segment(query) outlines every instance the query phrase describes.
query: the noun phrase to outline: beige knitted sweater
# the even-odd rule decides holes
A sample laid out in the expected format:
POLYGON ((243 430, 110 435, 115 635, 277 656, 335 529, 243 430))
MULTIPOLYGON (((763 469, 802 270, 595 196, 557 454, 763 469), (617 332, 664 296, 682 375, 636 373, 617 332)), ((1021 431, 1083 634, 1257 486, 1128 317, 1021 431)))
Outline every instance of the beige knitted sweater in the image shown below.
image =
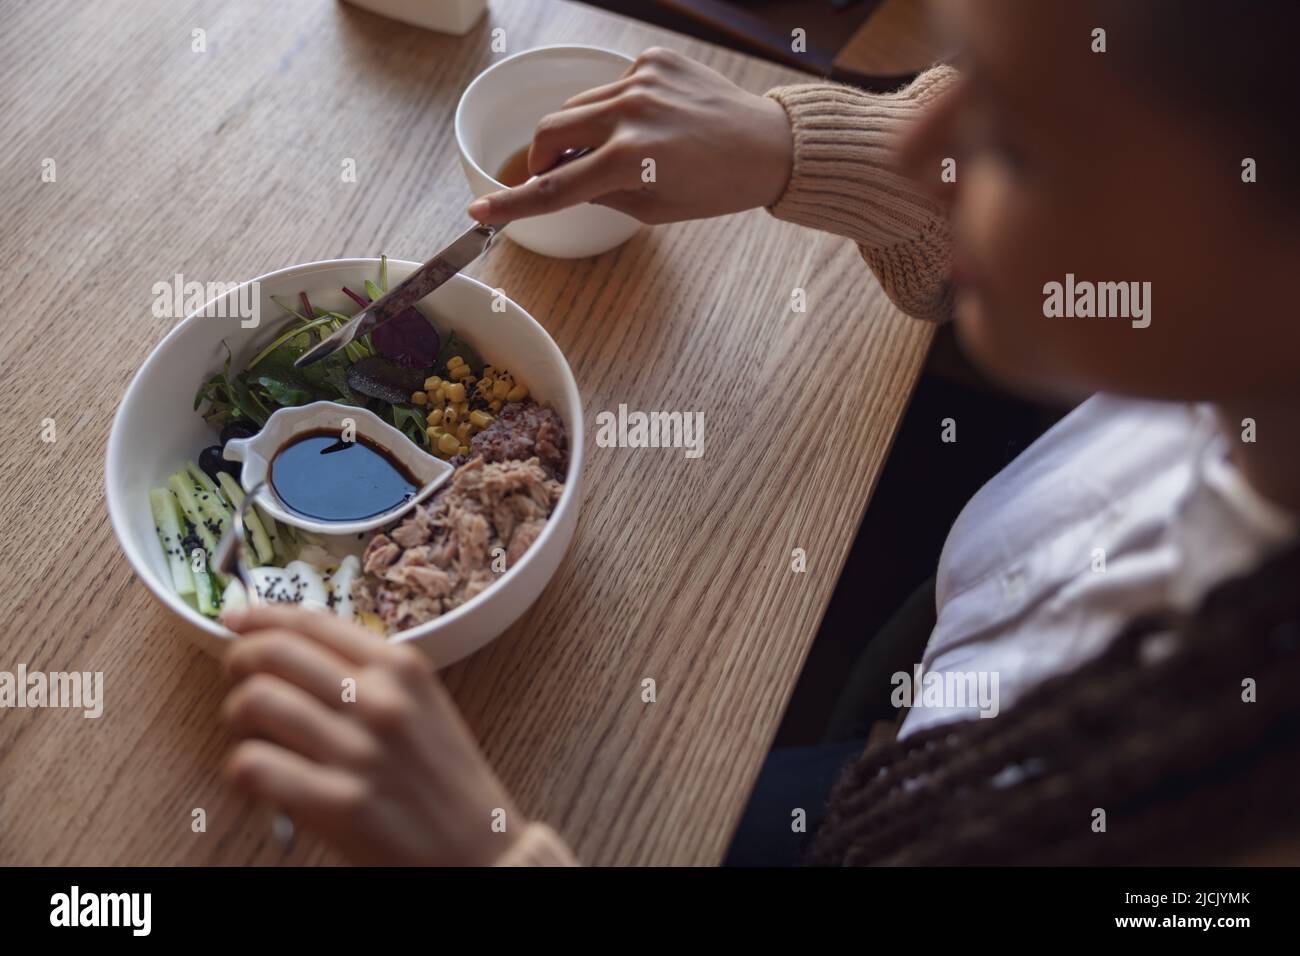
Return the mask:
POLYGON ((939 207, 895 167, 895 148, 900 137, 925 106, 952 85, 958 74, 951 66, 935 66, 896 94, 869 94, 848 86, 824 84, 780 87, 766 94, 781 103, 789 116, 794 137, 793 172, 783 195, 770 210, 777 218, 853 239, 887 294, 907 315, 938 322, 951 316, 950 238, 946 219, 939 207))
MULTIPOLYGON (((770 210, 777 218, 853 239, 890 299, 910 316, 937 321, 950 317, 953 291, 948 277, 949 237, 946 220, 937 206, 895 168, 893 157, 898 138, 923 107, 953 82, 957 72, 943 65, 925 72, 909 86, 893 94, 872 95, 848 86, 821 84, 781 87, 766 94, 780 102, 789 116, 794 139, 793 169, 784 194, 770 210)), ((545 824, 532 823, 497 863, 506 866, 575 866, 578 862, 561 838, 545 824)))

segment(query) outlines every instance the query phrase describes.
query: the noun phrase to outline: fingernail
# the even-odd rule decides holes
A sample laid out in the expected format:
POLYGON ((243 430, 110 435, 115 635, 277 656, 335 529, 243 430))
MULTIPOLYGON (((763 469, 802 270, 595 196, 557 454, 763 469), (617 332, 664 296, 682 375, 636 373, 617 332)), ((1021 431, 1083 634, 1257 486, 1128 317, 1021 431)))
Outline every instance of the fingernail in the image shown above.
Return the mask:
POLYGON ((479 198, 470 204, 467 211, 470 216, 480 221, 486 218, 489 212, 491 204, 487 198, 479 198))

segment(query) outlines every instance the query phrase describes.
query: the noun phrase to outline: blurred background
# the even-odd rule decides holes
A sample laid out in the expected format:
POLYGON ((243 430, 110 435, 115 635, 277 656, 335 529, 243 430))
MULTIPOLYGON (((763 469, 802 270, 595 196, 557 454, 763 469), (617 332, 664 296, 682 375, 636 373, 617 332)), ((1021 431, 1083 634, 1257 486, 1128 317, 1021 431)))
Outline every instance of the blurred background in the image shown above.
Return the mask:
POLYGON ((585 0, 593 5, 825 77, 872 89, 893 89, 902 80, 949 54, 927 26, 924 0, 585 0), (792 31, 802 29, 805 48, 798 53, 791 49, 792 31))

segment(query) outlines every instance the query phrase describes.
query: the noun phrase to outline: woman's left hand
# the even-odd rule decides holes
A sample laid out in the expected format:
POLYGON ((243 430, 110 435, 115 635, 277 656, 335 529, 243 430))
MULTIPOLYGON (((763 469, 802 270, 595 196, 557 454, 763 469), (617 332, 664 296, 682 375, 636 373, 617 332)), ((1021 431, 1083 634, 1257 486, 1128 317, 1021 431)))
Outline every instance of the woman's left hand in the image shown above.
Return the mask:
POLYGON ((296 823, 319 834, 356 864, 485 865, 495 862, 526 826, 485 759, 428 660, 412 647, 388 643, 368 630, 324 612, 268 604, 228 614, 224 623, 240 634, 226 658, 233 685, 222 712, 240 741, 229 758, 226 770, 236 785, 288 815, 296 823))

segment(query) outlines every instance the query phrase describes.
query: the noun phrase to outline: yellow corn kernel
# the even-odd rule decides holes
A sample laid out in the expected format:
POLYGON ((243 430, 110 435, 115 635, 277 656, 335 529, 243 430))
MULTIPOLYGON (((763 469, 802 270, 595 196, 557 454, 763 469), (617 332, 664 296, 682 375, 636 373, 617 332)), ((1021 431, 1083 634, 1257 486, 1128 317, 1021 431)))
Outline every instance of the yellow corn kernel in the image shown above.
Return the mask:
POLYGON ((441 426, 430 426, 426 429, 426 433, 429 438, 434 441, 444 432, 441 426))
POLYGON ((516 386, 508 392, 506 397, 508 401, 516 402, 521 401, 529 395, 527 387, 521 384, 516 386))
POLYGON ((448 455, 452 455, 457 453, 460 447, 460 443, 454 435, 450 433, 445 433, 438 438, 437 443, 438 450, 443 453, 448 455))
POLYGON ((489 426, 493 420, 492 416, 481 410, 476 410, 469 413, 469 419, 472 424, 481 429, 489 426))
POLYGON ((417 405, 425 405, 428 400, 426 393, 422 391, 416 391, 411 396, 411 401, 417 405))
POLYGON ((496 414, 500 412, 503 406, 503 400, 495 399, 489 402, 489 407, 492 413, 496 414))
POLYGON ((483 373, 485 377, 492 377, 495 373, 495 368, 490 365, 485 365, 484 368, 483 373))
POLYGON ((465 365, 463 357, 454 354, 447 362, 448 370, 465 365))
POLYGON ((454 406, 448 405, 443 410, 443 422, 445 426, 454 426, 458 420, 458 414, 454 406))
POLYGON ((468 402, 462 401, 454 404, 458 414, 462 417, 468 416, 468 402))
POLYGON ((462 455, 468 455, 470 450, 469 445, 461 445, 458 450, 458 453, 462 455))
POLYGON ((444 392, 445 400, 454 404, 465 401, 466 393, 466 389, 464 385, 460 383, 456 383, 445 387, 444 392))
POLYGON ((425 380, 424 385, 425 390, 433 391, 443 383, 441 377, 436 375, 430 377, 425 380))
POLYGON ((456 430, 456 436, 462 444, 468 443, 470 437, 470 423, 467 421, 459 424, 456 430))
POLYGON ((468 365, 461 364, 450 371, 450 377, 455 381, 459 382, 472 375, 472 371, 468 365))
POLYGON ((511 384, 508 379, 502 378, 497 378, 494 384, 492 393, 494 398, 503 399, 507 396, 511 388, 511 384))

